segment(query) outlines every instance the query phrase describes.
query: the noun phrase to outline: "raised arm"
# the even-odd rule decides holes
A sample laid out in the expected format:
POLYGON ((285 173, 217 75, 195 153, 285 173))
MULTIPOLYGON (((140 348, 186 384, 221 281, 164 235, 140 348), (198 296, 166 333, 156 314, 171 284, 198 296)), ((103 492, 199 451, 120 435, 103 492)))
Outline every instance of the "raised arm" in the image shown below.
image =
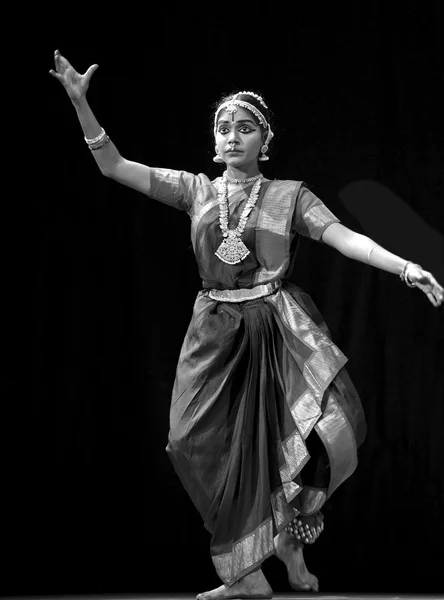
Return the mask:
POLYGON ((93 63, 83 75, 78 73, 65 57, 64 58, 57 49, 54 54, 55 70, 51 69, 50 74, 56 78, 64 87, 75 109, 86 140, 90 141, 89 147, 96 162, 103 174, 114 179, 122 184, 149 195, 151 188, 150 167, 123 158, 114 144, 105 133, 87 102, 86 95, 92 74, 97 70, 98 65, 93 63), (91 143, 94 139, 98 140, 95 144, 91 143))
POLYGON ((425 293, 432 304, 436 307, 440 306, 444 300, 444 289, 431 274, 418 265, 404 259, 388 251, 366 236, 355 232, 339 223, 333 223, 323 232, 322 241, 338 250, 345 256, 400 276, 413 287, 417 287, 425 293))

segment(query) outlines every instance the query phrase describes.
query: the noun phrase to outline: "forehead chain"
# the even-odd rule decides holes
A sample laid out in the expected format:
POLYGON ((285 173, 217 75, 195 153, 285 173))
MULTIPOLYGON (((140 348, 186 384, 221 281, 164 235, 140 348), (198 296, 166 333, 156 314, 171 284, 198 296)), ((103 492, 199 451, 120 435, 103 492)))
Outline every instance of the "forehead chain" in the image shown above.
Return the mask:
POLYGON ((237 112, 237 107, 246 108, 255 115, 261 125, 269 129, 269 125, 263 113, 257 108, 249 102, 238 98, 241 95, 251 95, 258 99, 258 102, 266 108, 267 107, 261 97, 256 94, 245 92, 239 92, 230 99, 222 103, 218 108, 215 114, 214 126, 216 127, 218 115, 224 108, 231 116, 234 121, 234 113, 237 112))
POLYGON ((249 95, 253 97, 263 106, 268 109, 268 107, 260 96, 251 92, 244 91, 235 94, 233 98, 221 104, 217 110, 214 117, 214 134, 216 138, 218 116, 221 110, 225 109, 231 116, 233 122, 234 120, 234 113, 237 112, 237 107, 246 108, 255 115, 258 120, 259 124, 267 129, 267 134, 265 142, 267 146, 274 136, 270 126, 262 112, 250 103, 246 101, 238 99, 238 96, 243 95, 249 95))

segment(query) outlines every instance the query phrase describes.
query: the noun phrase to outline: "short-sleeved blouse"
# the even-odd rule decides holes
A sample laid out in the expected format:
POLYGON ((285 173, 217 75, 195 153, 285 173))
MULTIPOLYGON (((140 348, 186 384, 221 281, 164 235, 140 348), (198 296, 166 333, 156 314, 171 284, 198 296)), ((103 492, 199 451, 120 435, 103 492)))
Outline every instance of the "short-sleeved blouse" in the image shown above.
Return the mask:
MULTIPOLYGON (((251 252, 243 261, 235 265, 228 265, 215 256, 215 252, 223 240, 219 222, 219 212, 218 191, 221 178, 211 180, 204 174, 194 175, 184 171, 150 168, 149 196, 173 207, 187 212, 191 219, 191 237, 200 275, 204 288, 228 289, 248 288, 278 280, 285 280, 290 275, 296 252, 298 239, 301 235, 317 241, 322 241, 322 235, 327 227, 339 220, 312 191, 301 181, 263 180, 257 203, 250 214, 241 240, 251 252)), ((229 228, 236 228, 253 184, 244 188, 236 187, 229 192, 229 228)))

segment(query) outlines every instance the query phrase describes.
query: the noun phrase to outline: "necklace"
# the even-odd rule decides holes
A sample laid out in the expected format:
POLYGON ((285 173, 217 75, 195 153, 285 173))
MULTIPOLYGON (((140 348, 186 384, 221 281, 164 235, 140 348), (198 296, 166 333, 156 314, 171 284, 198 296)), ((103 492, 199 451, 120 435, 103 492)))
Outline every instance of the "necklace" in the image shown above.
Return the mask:
POLYGON ((237 179, 230 177, 225 173, 226 178, 229 183, 238 184, 244 184, 251 183, 256 181, 263 176, 260 172, 258 175, 249 178, 243 179, 237 179))
POLYGON ((262 174, 254 178, 255 182, 252 189, 249 197, 240 217, 238 225, 235 229, 229 229, 228 224, 229 211, 227 175, 225 171, 219 185, 219 215, 220 227, 224 239, 214 254, 222 261, 231 265, 237 264, 246 258, 250 252, 240 238, 245 228, 250 213, 257 201, 263 177, 262 174))

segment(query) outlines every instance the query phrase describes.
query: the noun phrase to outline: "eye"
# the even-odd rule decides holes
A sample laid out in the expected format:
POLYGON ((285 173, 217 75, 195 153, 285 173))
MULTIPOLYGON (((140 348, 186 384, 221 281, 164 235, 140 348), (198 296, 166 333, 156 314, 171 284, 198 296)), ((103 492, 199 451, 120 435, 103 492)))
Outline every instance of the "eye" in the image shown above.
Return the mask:
POLYGON ((251 127, 246 126, 242 126, 239 131, 241 131, 243 133, 249 133, 253 131, 255 131, 250 128, 251 127))
POLYGON ((219 133, 224 134, 229 130, 227 129, 229 128, 223 126, 219 127, 218 132, 219 133))

